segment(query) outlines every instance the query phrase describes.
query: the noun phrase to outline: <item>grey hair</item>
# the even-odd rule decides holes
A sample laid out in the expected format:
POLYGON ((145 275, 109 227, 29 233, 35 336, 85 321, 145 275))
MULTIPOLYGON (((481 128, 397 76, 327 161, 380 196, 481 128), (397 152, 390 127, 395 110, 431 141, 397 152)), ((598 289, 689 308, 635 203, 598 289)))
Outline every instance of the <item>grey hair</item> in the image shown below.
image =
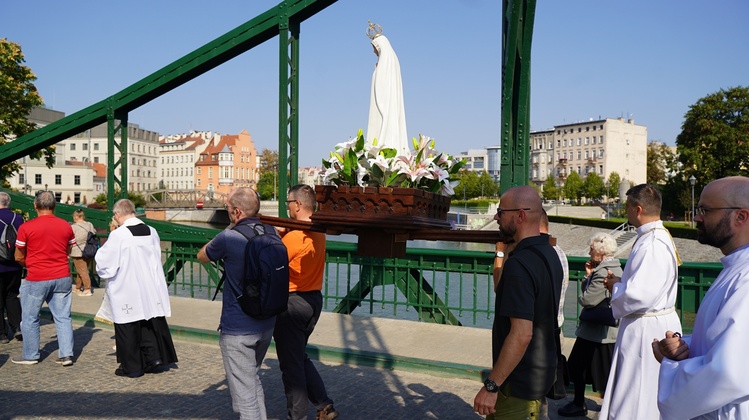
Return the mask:
POLYGON ((604 256, 613 256, 617 252, 618 246, 615 240, 612 236, 604 232, 594 233, 590 239, 590 245, 594 251, 598 252, 602 252, 604 256))
POLYGON ((131 200, 127 199, 120 199, 114 204, 113 208, 113 212, 115 212, 122 216, 131 215, 135 215, 135 205, 131 200))
POLYGON ((38 191, 35 196, 34 203, 36 209, 41 210, 54 210, 56 206, 56 202, 54 194, 50 191, 44 190, 42 191, 38 191))
POLYGON ((0 192, 0 207, 5 208, 9 207, 11 201, 11 197, 7 193, 3 192, 0 192))

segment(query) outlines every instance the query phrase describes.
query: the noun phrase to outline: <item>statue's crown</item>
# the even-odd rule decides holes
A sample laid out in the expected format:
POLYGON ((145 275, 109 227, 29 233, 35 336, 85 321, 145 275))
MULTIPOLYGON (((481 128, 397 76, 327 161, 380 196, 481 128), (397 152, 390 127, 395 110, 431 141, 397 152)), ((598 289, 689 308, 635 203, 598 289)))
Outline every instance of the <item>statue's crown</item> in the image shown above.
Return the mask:
POLYGON ((370 21, 368 21, 368 28, 366 32, 366 34, 369 38, 373 40, 378 36, 382 34, 382 28, 380 25, 373 23, 370 21))

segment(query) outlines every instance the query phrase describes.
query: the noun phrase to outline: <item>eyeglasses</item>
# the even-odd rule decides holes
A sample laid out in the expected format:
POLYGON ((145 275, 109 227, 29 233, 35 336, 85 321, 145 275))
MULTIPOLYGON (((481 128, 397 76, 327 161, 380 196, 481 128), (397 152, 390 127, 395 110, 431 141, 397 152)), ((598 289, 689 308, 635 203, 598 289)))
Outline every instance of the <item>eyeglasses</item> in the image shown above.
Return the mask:
POLYGON ((714 210, 732 210, 743 209, 740 207, 704 207, 700 206, 695 208, 695 214, 700 216, 704 216, 707 213, 714 210))
POLYGON ((505 209, 497 208, 497 215, 500 216, 502 212, 519 211, 529 211, 532 209, 530 208, 523 208, 505 209))
POLYGON ((298 202, 298 200, 290 199, 292 200, 286 200, 284 201, 288 204, 291 203, 298 202))
POLYGON ((224 207, 225 210, 229 211, 230 207, 231 208, 233 207, 228 204, 229 203, 224 203, 223 207, 224 207))

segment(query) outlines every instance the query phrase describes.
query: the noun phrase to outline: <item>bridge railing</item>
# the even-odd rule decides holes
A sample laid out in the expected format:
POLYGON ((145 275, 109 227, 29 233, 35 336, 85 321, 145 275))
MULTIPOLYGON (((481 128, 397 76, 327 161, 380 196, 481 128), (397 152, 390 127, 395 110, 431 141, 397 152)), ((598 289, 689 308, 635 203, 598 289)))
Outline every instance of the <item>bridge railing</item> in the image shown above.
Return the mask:
MULTIPOLYGON (((486 328, 490 328, 494 314, 494 298, 492 276, 494 253, 470 251, 409 248, 405 258, 385 259, 357 256, 355 244, 329 240, 326 255, 327 264, 323 283, 324 311, 347 313, 486 328)), ((216 266, 197 262, 196 254, 205 241, 198 238, 192 241, 164 242, 163 253, 164 267, 171 295, 204 299, 213 298, 221 274, 216 266)), ((679 288, 677 307, 686 333, 691 331, 696 311, 705 293, 723 267, 718 263, 684 263, 679 269, 679 288)), ((580 309, 576 299, 579 294, 579 281, 585 277, 585 257, 569 257, 570 281, 565 304, 565 334, 573 336, 580 309)))

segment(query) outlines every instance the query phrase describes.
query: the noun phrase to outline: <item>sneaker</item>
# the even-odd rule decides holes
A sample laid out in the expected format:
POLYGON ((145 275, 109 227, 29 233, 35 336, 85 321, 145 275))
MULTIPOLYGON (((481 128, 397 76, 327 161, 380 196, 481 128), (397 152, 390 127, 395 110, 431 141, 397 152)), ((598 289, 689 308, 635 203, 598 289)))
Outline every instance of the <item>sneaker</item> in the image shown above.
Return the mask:
POLYGON ((316 420, 333 420, 337 418, 340 414, 334 408, 333 404, 328 404, 321 410, 317 410, 316 420))
POLYGON ((23 341, 23 337, 21 332, 20 331, 16 331, 14 335, 14 339, 19 341, 23 341))
POLYGON ((63 366, 68 366, 73 365, 73 361, 71 357, 68 356, 68 357, 57 358, 56 363, 60 364, 63 366))
POLYGON ((3 334, 0 334, 0 344, 8 344, 10 340, 8 339, 7 335, 3 334))
POLYGON ((79 293, 79 296, 85 297, 92 296, 93 294, 91 290, 92 289, 88 289, 84 291, 82 291, 79 293))
POLYGON ((33 365, 38 363, 39 361, 36 359, 26 359, 22 357, 18 358, 11 358, 11 362, 15 364, 28 365, 33 365))
POLYGON ((588 412, 586 405, 580 406, 575 405, 573 402, 569 402, 569 403, 559 409, 558 410, 558 414, 563 417, 573 417, 586 416, 588 412))

